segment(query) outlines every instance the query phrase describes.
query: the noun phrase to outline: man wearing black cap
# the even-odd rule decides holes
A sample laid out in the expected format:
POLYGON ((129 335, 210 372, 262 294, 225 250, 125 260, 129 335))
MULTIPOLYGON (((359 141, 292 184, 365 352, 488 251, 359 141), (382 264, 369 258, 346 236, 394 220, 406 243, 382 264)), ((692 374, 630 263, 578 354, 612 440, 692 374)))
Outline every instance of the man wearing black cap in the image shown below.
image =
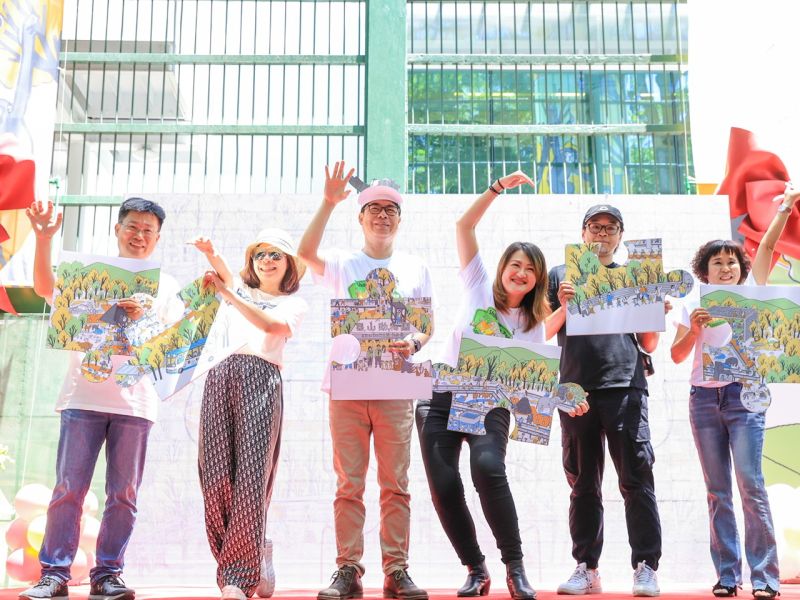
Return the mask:
MULTIPOLYGON (((655 457, 650 441, 647 402, 647 385, 639 347, 650 353, 657 347, 659 333, 655 332, 631 334, 591 335, 567 336, 565 324, 557 334, 562 351, 560 382, 578 383, 588 394, 589 412, 580 417, 566 417, 561 413, 563 465, 571 489, 569 515, 569 523, 573 546, 573 555, 578 564, 570 579, 559 586, 558 594, 578 595, 602 592, 597 568, 603 544, 602 481, 606 441, 619 478, 619 485, 624 501, 634 578, 633 596, 658 596, 659 592, 656 574, 661 553, 661 530, 655 495, 652 467, 655 457)), ((622 238, 624 225, 620 211, 611 205, 594 205, 587 211, 583 221, 582 240, 594 245, 601 264, 607 267, 618 267, 613 258, 622 238)), ((572 284, 565 281, 565 264, 552 268, 549 275, 550 302, 554 310, 560 306, 557 294, 560 284, 567 300, 575 296, 572 284)))

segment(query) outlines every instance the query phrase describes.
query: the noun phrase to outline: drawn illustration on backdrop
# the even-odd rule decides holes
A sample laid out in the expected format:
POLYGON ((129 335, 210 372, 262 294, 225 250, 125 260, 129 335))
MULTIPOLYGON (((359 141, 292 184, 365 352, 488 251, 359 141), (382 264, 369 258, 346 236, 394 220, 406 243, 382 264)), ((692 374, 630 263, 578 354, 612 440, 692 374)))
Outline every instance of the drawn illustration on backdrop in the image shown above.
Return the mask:
POLYGON ((624 241, 628 254, 628 262, 624 265, 612 268, 602 266, 591 244, 567 244, 566 249, 566 269, 565 278, 574 285, 576 294, 567 307, 567 335, 579 335, 633 333, 665 330, 664 302, 667 295, 681 299, 692 290, 694 282, 691 274, 681 269, 664 272, 662 260, 662 242, 660 238, 638 240, 624 241))
POLYGON ((453 368, 444 364, 436 364, 434 371, 434 390, 438 392, 452 392, 452 403, 447 426, 450 430, 479 435, 486 435, 484 423, 485 416, 496 407, 510 410, 514 425, 510 438, 518 441, 546 445, 549 441, 552 419, 556 408, 568 411, 587 398, 584 390, 577 384, 559 384, 560 347, 465 331, 462 335, 457 367, 453 368))
POLYGON ((404 358, 398 353, 389 351, 389 343, 404 338, 413 333, 429 334, 431 330, 431 298, 401 298, 395 292, 395 276, 387 269, 381 268, 370 271, 363 283, 355 282, 349 292, 357 298, 331 299, 331 333, 333 340, 331 355, 331 399, 390 399, 431 398, 432 370, 430 361, 418 362, 404 358))

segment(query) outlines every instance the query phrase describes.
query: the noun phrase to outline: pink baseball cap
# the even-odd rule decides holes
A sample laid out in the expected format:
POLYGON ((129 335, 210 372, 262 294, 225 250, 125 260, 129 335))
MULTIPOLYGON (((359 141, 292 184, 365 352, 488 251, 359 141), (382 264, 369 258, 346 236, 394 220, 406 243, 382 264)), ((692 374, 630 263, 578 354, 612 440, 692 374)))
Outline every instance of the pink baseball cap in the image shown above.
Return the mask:
POLYGON ((403 200, 402 196, 397 188, 397 184, 393 181, 388 179, 374 180, 371 185, 365 188, 359 193, 358 200, 360 206, 362 207, 369 203, 380 200, 387 200, 392 202, 399 206, 402 205, 403 200))

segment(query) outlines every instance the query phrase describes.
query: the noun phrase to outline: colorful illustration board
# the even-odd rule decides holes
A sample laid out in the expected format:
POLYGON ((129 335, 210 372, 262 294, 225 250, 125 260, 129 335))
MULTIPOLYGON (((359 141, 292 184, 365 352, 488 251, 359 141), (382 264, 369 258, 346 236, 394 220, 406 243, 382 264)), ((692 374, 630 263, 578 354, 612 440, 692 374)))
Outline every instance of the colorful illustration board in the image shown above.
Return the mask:
POLYGON ((159 264, 153 261, 94 255, 63 251, 56 273, 55 289, 46 342, 48 348, 83 352, 82 370, 84 377, 93 382, 101 382, 108 378, 112 370, 111 355, 131 355, 132 351, 124 329, 129 324, 125 311, 116 305, 123 298, 136 298, 148 312, 158 291, 159 275, 159 264))
POLYGON ((767 384, 800 383, 800 286, 722 286, 700 285, 701 303, 718 321, 711 324, 722 332, 703 345, 703 377, 709 381, 739 382, 743 384, 742 402, 750 410, 761 413, 770 406, 771 394, 767 384))
POLYGON ((388 350, 390 342, 402 339, 415 332, 427 334, 431 332, 431 298, 401 298, 395 292, 395 277, 386 269, 375 269, 369 273, 364 281, 353 285, 349 291, 354 298, 331 300, 331 330, 333 341, 331 356, 331 399, 398 399, 431 398, 432 370, 430 361, 416 363, 388 350))
POLYGON ((613 268, 603 266, 589 244, 571 244, 566 246, 566 270, 565 279, 573 283, 577 294, 567 307, 567 335, 585 335, 665 331, 664 301, 666 296, 680 298, 688 294, 693 286, 693 277, 685 270, 675 270, 665 273, 662 262, 662 243, 660 238, 624 241, 628 254, 628 261, 625 265, 613 268))
POLYGON ((125 332, 133 350, 133 358, 116 370, 115 377, 118 384, 125 387, 135 384, 144 377, 150 378, 159 397, 165 400, 209 370, 245 344, 246 339, 232 339, 229 335, 230 328, 226 326, 225 319, 218 319, 220 303, 213 285, 203 286, 203 278, 198 278, 183 288, 178 295, 184 306, 184 310, 180 319, 169 325, 164 324, 157 316, 151 313, 127 326, 125 332))
POLYGON ((452 404, 447 429, 485 436, 484 418, 494 408, 505 408, 511 412, 514 423, 511 440, 547 445, 549 441, 552 419, 556 408, 568 411, 587 397, 584 390, 576 384, 558 385, 561 347, 468 332, 463 333, 460 346, 458 364, 455 368, 439 363, 435 367, 434 390, 440 392, 452 392, 452 404))

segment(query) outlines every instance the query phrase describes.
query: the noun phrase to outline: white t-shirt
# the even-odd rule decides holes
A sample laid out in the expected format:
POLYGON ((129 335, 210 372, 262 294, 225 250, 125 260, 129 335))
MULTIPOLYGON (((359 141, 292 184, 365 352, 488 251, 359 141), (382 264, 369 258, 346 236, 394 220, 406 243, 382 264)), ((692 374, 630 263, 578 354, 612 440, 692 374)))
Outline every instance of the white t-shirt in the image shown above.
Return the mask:
MULTIPOLYGON (((361 284, 372 270, 380 268, 388 269, 395 276, 395 290, 400 296, 408 298, 433 297, 432 281, 428 267, 418 257, 402 252, 395 251, 388 259, 373 259, 360 250, 354 251, 331 250, 324 253, 322 257, 325 263, 323 276, 314 275, 315 282, 325 286, 331 290, 335 298, 346 298, 357 297, 361 284)), ((330 368, 326 368, 321 390, 330 392, 330 368)))
POLYGON ((504 313, 497 311, 494 302, 493 283, 478 252, 467 266, 459 272, 465 291, 456 321, 457 325, 447 340, 439 362, 443 362, 453 367, 457 366, 460 344, 463 331, 473 331, 480 334, 493 335, 539 343, 544 343, 546 339, 544 323, 540 323, 528 331, 523 331, 524 323, 520 308, 513 308, 504 313))
POLYGON ((294 335, 308 309, 307 302, 295 294, 274 296, 255 288, 248 287, 237 275, 233 283, 233 291, 241 298, 257 306, 274 317, 287 323, 291 334, 287 337, 266 333, 251 323, 234 307, 223 302, 223 306, 217 318, 221 320, 220 325, 227 327, 230 338, 242 341, 246 344, 235 352, 239 354, 248 354, 258 356, 282 369, 283 363, 283 351, 288 338, 294 335))
MULTIPOLYGON (((145 376, 137 383, 129 387, 124 387, 117 384, 113 375, 119 367, 126 363, 132 357, 117 355, 112 356, 112 375, 102 382, 94 383, 87 380, 81 372, 81 364, 84 354, 77 352, 70 352, 70 364, 55 409, 59 412, 66 409, 77 409, 139 417, 155 422, 158 413, 159 399, 150 377, 145 376)), ((177 296, 181 289, 176 280, 162 271, 160 275, 158 293, 153 306, 163 323, 171 323, 180 319, 185 305, 177 296)))
POLYGON ((402 252, 394 252, 388 259, 373 259, 360 250, 354 251, 331 250, 322 255, 326 267, 321 278, 314 274, 314 280, 331 290, 335 298, 352 298, 358 295, 351 295, 351 286, 355 283, 364 281, 368 273, 375 269, 387 268, 395 277, 395 290, 400 296, 410 298, 433 297, 433 288, 430 273, 426 265, 418 257, 402 252))

